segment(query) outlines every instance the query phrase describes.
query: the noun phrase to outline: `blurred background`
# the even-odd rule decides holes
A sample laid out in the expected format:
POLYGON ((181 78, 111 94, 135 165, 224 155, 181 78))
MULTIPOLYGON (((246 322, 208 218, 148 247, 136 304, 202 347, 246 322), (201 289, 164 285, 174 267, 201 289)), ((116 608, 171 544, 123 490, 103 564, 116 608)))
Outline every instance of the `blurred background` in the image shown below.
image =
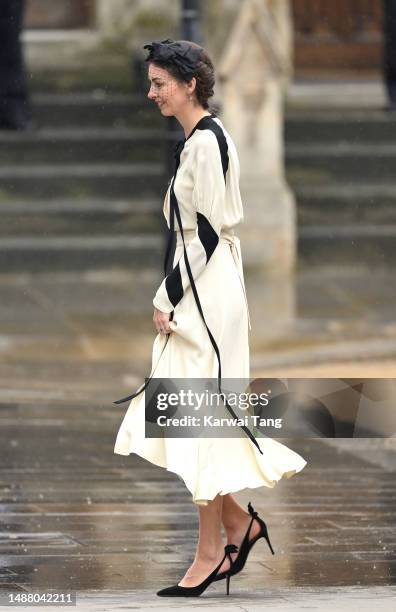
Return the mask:
POLYGON ((396 165, 395 118, 386 79, 392 84, 392 26, 386 36, 386 8, 392 19, 392 2, 353 0, 235 1, 231 0, 168 2, 161 0, 76 0, 10 0, 8 16, 0 26, 8 33, 8 69, 12 85, 7 107, 9 124, 0 131, 0 207, 1 211, 0 310, 0 348, 2 397, 49 393, 49 397, 95 398, 106 394, 112 400, 132 390, 149 370, 153 335, 151 299, 161 279, 164 228, 161 203, 171 174, 169 153, 177 127, 147 100, 148 80, 142 45, 156 39, 190 37, 206 45, 215 62, 218 79, 215 98, 223 122, 235 140, 241 160, 241 187, 246 219, 241 236, 252 321, 252 375, 304 373, 310 375, 394 376, 396 360, 396 341, 394 264, 396 229, 394 175, 396 165), (16 46, 18 15, 21 20, 23 61, 16 46))
POLYGON ((252 377, 342 377, 351 388, 351 400, 338 417, 351 425, 346 440, 293 440, 293 447, 308 460, 308 468, 289 483, 280 483, 274 491, 255 491, 256 499, 265 506, 280 552, 271 568, 260 561, 246 578, 250 591, 260 583, 274 587, 395 584, 395 437, 377 438, 375 420, 371 419, 370 439, 351 439, 362 391, 357 378, 396 378, 396 181, 396 0, 2 0, 0 25, 0 423, 1 448, 0 589, 58 588, 99 589, 152 588, 158 577, 165 584, 185 569, 195 541, 197 523, 188 491, 173 475, 139 458, 113 456, 115 436, 128 404, 114 405, 114 401, 136 390, 150 370, 153 339, 152 299, 161 280, 164 243, 163 199, 172 171, 171 149, 181 130, 147 99, 148 81, 142 46, 154 40, 185 38, 201 42, 213 57, 217 75, 215 99, 222 121, 236 143, 240 159, 245 220, 240 233, 252 327, 250 339, 252 377))

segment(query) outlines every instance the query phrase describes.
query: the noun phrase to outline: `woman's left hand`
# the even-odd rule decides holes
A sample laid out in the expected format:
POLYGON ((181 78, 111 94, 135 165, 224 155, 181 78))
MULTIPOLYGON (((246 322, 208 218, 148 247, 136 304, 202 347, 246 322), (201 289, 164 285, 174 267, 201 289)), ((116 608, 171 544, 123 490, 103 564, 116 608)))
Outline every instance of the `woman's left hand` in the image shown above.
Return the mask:
POLYGON ((158 333, 162 333, 169 334, 173 332, 169 326, 170 313, 165 313, 161 311, 154 307, 154 313, 153 318, 154 324, 158 333))

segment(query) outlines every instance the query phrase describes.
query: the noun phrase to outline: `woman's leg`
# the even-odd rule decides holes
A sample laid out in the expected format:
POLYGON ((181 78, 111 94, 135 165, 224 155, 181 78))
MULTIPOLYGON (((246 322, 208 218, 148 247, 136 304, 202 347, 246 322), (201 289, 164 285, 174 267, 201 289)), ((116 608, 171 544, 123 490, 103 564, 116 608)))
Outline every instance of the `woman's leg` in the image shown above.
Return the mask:
MULTIPOLYGON (((221 527, 223 496, 218 495, 205 506, 198 506, 199 514, 199 534, 197 548, 194 560, 183 578, 178 584, 181 586, 190 587, 195 586, 203 581, 215 568, 220 562, 224 555, 224 544, 222 540, 221 527)), ((219 571, 226 571, 229 567, 229 560, 226 558, 219 571)))
MULTIPOLYGON (((241 544, 251 521, 251 515, 243 509, 233 497, 230 493, 223 496, 222 515, 222 521, 227 537, 227 543, 233 543, 239 547, 241 544)), ((250 530, 249 539, 250 540, 256 535, 258 534, 261 528, 258 521, 254 520, 250 530)), ((230 558, 235 559, 238 553, 232 553, 230 558)))

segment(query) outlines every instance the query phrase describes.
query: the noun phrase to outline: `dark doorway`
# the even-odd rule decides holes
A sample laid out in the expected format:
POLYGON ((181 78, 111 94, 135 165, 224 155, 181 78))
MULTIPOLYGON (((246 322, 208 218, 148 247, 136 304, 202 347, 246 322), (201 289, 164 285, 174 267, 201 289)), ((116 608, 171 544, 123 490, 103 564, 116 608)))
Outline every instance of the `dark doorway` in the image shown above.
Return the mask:
POLYGON ((295 39, 295 65, 297 72, 322 71, 338 72, 343 71, 353 71, 376 72, 381 69, 382 61, 383 31, 383 0, 292 0, 295 39))

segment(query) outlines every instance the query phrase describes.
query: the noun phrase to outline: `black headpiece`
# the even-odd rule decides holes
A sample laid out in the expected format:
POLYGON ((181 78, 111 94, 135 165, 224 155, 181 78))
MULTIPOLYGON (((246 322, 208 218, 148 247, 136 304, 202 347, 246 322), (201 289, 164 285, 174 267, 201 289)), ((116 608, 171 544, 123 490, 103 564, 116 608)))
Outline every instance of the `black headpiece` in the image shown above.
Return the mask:
POLYGON ((201 50, 192 46, 187 42, 175 42, 170 39, 160 41, 154 41, 150 44, 145 45, 143 49, 149 49, 149 54, 145 61, 169 62, 174 64, 177 68, 181 76, 186 80, 190 80, 194 75, 200 56, 201 50))

